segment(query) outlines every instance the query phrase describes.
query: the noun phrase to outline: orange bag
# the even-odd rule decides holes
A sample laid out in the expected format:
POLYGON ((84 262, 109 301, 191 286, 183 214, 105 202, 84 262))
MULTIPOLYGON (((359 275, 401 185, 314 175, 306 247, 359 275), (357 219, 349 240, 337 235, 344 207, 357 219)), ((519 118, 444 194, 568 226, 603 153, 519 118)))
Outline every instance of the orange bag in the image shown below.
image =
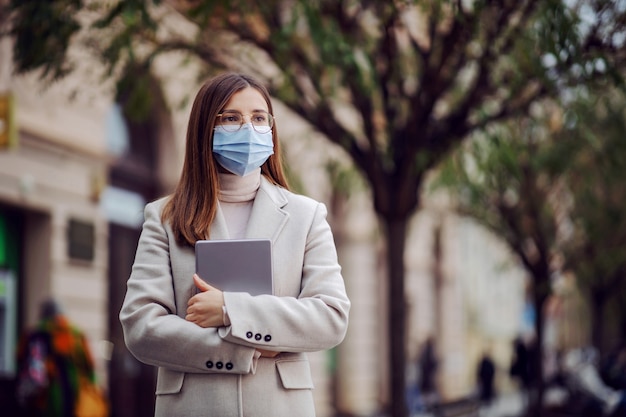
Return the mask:
POLYGON ((90 381, 86 378, 81 377, 79 387, 78 398, 76 406, 76 417, 109 417, 109 405, 100 387, 90 381))

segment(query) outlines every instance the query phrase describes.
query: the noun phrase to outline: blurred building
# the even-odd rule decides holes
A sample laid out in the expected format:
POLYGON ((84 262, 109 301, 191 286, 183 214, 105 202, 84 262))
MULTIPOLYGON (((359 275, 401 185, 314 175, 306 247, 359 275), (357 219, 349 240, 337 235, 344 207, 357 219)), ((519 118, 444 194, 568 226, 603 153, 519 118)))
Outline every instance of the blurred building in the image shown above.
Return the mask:
MULTIPOLYGON (((107 222, 98 207, 98 193, 106 180, 107 156, 102 125, 104 108, 101 103, 69 102, 65 86, 52 86, 47 92, 32 78, 14 78, 11 73, 11 44, 3 37, 0 41, 0 103, 2 140, 0 144, 0 334, 0 377, 3 411, 10 407, 11 384, 15 371, 15 343, 21 332, 37 322, 40 303, 49 296, 55 296, 73 321, 85 331, 93 343, 92 350, 102 349, 98 342, 108 338, 108 278, 107 222)), ((97 365, 101 375, 106 376, 104 361, 100 360, 97 365)))
MULTIPOLYGON (((136 361, 124 347, 118 316, 141 225, 143 204, 170 191, 180 171, 189 106, 178 106, 197 90, 193 76, 167 63, 157 63, 160 78, 166 81, 162 94, 155 86, 156 107, 146 121, 138 123, 125 120, 110 88, 92 67, 81 68, 63 81, 44 88, 35 76, 15 77, 11 72, 11 44, 5 39, 0 42, 0 114, 5 140, 0 142, 0 336, 2 358, 0 376, 3 393, 9 393, 14 375, 12 356, 17 334, 35 321, 40 301, 54 295, 64 306, 69 317, 86 332, 97 357, 99 379, 110 393, 115 416, 151 416, 154 393, 155 370, 136 361)), ((475 224, 452 214, 446 197, 425 195, 422 210, 414 217, 405 254, 407 299, 409 308, 407 356, 410 360, 407 377, 415 380, 414 364, 423 340, 433 335, 439 363, 436 383, 444 401, 471 394, 475 388, 474 367, 485 346, 489 345, 499 366, 506 366, 510 357, 510 340, 517 334, 523 303, 523 276, 501 243, 475 224)), ((347 196, 338 196, 326 169, 329 160, 348 161, 345 155, 296 118, 278 102, 275 107, 289 165, 304 192, 327 203, 348 291, 353 304, 347 339, 333 351, 312 354, 319 417, 331 417, 339 410, 344 416, 379 416, 387 394, 387 303, 383 246, 371 200, 364 186, 347 196)), ((0 398, 2 408, 11 398, 0 398)))

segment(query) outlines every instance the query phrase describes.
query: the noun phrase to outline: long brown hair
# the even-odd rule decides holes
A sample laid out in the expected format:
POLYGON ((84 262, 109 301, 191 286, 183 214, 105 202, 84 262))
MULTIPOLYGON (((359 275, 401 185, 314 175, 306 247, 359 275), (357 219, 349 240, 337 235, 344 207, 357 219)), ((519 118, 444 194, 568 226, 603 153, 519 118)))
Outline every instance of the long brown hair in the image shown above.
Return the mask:
MULTIPOLYGON (((217 116, 234 94, 248 87, 255 88, 264 98, 268 106, 269 113, 273 114, 270 96, 266 88, 257 80, 247 75, 232 73, 225 73, 205 82, 197 94, 192 107, 187 130, 185 157, 181 177, 173 193, 166 203, 161 216, 162 222, 170 222, 177 244, 193 246, 197 240, 204 239, 209 236, 210 227, 216 215, 219 193, 218 164, 213 154, 213 134, 217 116)), ((281 161, 281 151, 275 123, 272 130, 274 152, 261 167, 261 173, 272 183, 288 188, 281 161)))

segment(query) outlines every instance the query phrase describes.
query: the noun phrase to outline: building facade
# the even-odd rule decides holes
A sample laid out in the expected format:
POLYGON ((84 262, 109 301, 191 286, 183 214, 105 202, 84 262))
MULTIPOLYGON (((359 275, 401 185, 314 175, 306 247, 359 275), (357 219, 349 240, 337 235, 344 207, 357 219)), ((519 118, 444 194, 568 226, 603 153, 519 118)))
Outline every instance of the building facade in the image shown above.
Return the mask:
POLYGON ((107 159, 99 105, 93 104, 86 108, 83 103, 60 100, 64 93, 62 86, 51 86, 46 92, 34 78, 14 78, 11 72, 11 45, 4 37, 0 42, 0 95, 7 106, 2 125, 8 137, 0 150, 0 274, 2 278, 2 323, 0 327, 3 359, 0 377, 3 387, 2 409, 13 406, 9 394, 15 374, 15 344, 20 334, 38 321, 40 303, 50 297, 56 298, 73 321, 86 332, 99 359, 97 365, 102 384, 106 384, 105 344, 99 342, 107 339, 108 291, 107 221, 101 213, 97 199, 98 189, 106 179, 107 159))

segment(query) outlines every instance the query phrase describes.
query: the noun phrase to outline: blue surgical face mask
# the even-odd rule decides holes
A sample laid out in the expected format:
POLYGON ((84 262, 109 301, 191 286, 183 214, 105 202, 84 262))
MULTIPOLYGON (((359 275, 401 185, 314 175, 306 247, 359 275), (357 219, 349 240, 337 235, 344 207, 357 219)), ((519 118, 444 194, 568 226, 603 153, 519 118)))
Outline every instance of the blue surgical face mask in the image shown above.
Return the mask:
POLYGON ((213 152, 219 164, 229 171, 240 176, 244 176, 258 168, 274 153, 273 149, 272 132, 260 133, 253 129, 252 124, 246 122, 238 131, 232 132, 226 131, 223 127, 219 126, 215 127, 214 131, 213 146, 213 152))

